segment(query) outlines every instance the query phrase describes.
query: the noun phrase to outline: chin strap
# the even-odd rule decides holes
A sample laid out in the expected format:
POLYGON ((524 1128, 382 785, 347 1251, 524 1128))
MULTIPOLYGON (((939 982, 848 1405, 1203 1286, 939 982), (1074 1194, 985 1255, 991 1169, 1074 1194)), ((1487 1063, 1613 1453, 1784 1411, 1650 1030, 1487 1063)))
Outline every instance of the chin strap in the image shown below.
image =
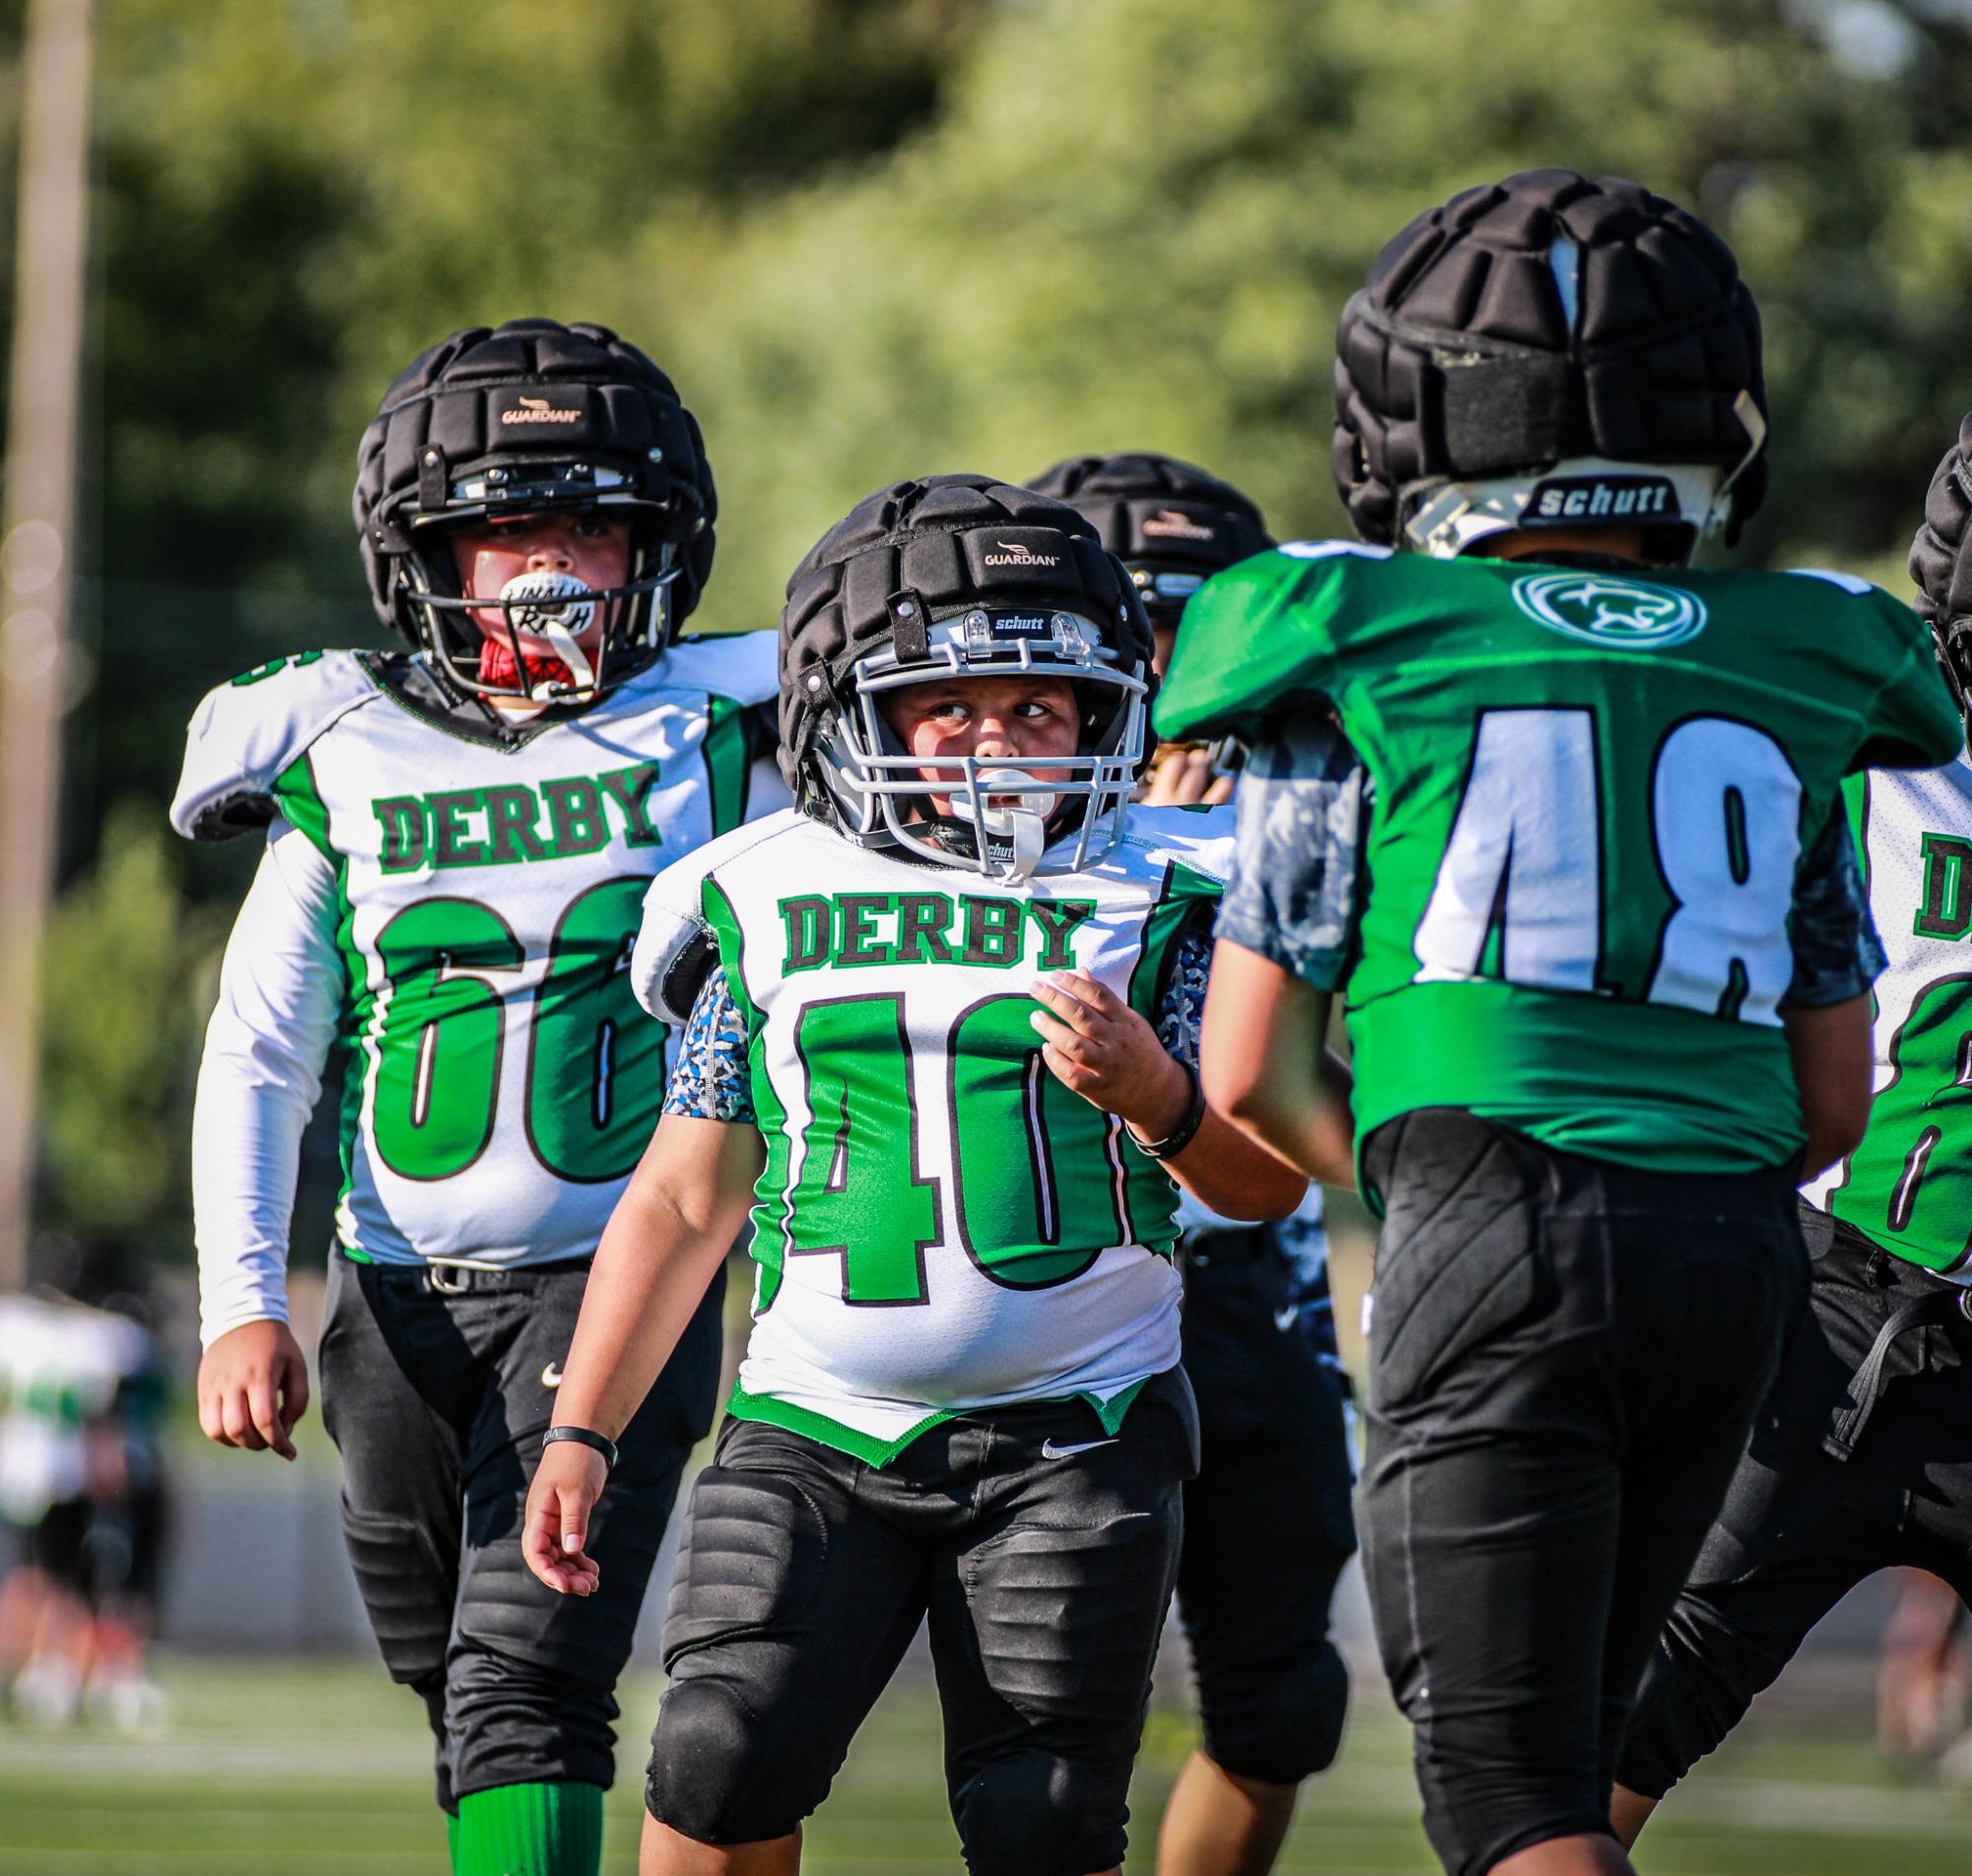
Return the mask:
POLYGON ((1767 439, 1769 426, 1749 391, 1742 389, 1735 396, 1732 409, 1745 436, 1748 447, 1721 483, 1714 498, 1714 514, 1708 525, 1722 525, 1727 516, 1726 500, 1734 486, 1760 453, 1767 439))

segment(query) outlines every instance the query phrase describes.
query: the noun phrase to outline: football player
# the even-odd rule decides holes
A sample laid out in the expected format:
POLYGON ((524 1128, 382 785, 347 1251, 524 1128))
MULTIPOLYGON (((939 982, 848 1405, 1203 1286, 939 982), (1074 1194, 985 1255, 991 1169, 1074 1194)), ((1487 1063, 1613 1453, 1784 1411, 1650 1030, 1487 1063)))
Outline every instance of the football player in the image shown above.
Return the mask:
MULTIPOLYGON (((1615 1825, 1632 1843, 1657 1801, 1739 1720, 1753 1697, 1779 1674, 1820 1616, 1860 1579, 1890 1565, 1915 1565, 1942 1576, 1962 1598, 1972 1592, 1972 1418, 1963 1383, 1972 1355, 1972 1102, 1965 1036, 1972 998, 1963 948, 1972 913, 1972 768, 1962 746, 1947 765, 1925 772, 1880 768, 1848 777, 1843 788, 1888 968, 1874 986, 1874 1098, 1861 1145, 1802 1190, 1802 1221, 1811 1260, 1810 1308, 1651 1660, 1616 1769, 1615 1825)), ((1972 416, 1935 473, 1909 564, 1945 677, 1962 709, 1972 694, 1972 416)))
POLYGON ((1085 1876, 1121 1865, 1128 1778, 1178 1552, 1182 1484, 1196 1468, 1196 1416, 1179 1361, 1176 1180, 1231 1215, 1277 1218, 1301 1201, 1306 1180, 1206 1109, 1190 1060, 1227 828, 1219 815, 1123 813, 1145 758, 1151 634, 1127 574, 1073 508, 981 476, 944 475, 880 491, 826 535, 795 571, 782 623, 782 765, 800 806, 715 843, 662 874, 648 898, 633 970, 653 1011, 691 1018, 662 1122, 604 1238, 528 1508, 527 1555, 546 1580, 585 1593, 599 1580, 588 1526, 622 1428, 681 1330, 693 1292, 753 1205, 754 1325, 714 1462, 696 1480, 663 1644, 669 1683, 653 1737, 644 1870, 791 1872, 803 1819, 821 1802, 858 1725, 927 1613, 944 1712, 951 1809, 974 1876, 1085 1876))
POLYGON ((1466 191, 1413 222, 1382 253, 1339 324, 1336 481, 1366 543, 1295 543, 1220 575, 1194 601, 1158 715, 1166 734, 1253 737, 1240 798, 1239 875, 1223 911, 1203 1064, 1211 1097, 1309 1171, 1346 1177, 1350 1133, 1319 1052, 1331 994, 1342 992, 1354 1054, 1353 1140, 1364 1191, 1383 1215, 1370 1333, 1367 1455, 1356 1507, 1381 1652, 1414 1736, 1428 1834, 1451 1871, 1626 1871, 1606 1817, 1613 1762, 1636 1682, 1741 1450, 1806 1283, 1792 1187, 1853 1146, 1868 1106, 1869 982, 1877 964, 1840 801, 1840 778, 1864 767, 1933 766, 1958 747, 1958 719, 1909 609, 1855 578, 1686 570, 1694 541, 1750 514, 1762 492, 1763 396, 1756 311, 1727 247, 1697 220, 1634 184, 1544 170, 1466 191))
POLYGON ((419 358, 390 389, 362 441, 354 511, 373 602, 411 652, 310 651, 251 671, 211 693, 195 715, 172 822, 206 839, 266 827, 266 848, 228 949, 199 1080, 192 1144, 205 1353, 197 1385, 203 1430, 221 1443, 293 1456, 292 1431, 307 1400, 306 1367, 286 1322, 285 1268, 299 1143, 332 1047, 343 1054, 342 1170, 320 1363, 326 1428, 342 1452, 347 1546, 389 1672, 423 1697, 438 1743, 438 1788, 459 1872, 593 1876, 612 1763, 613 1691, 688 1451, 713 1417, 720 1342, 717 1269, 701 1271, 677 1353, 634 1423, 590 1542, 611 1562, 602 1597, 578 1608, 536 1584, 519 1558, 518 1519, 528 1469, 549 1420, 592 1249, 661 1106, 667 1033, 638 1009, 626 971, 643 892, 659 866, 742 822, 774 676, 765 640, 676 641, 712 565, 715 496, 697 424, 651 360, 602 326, 526 320, 458 332, 419 358))
MULTIPOLYGON (((1204 1743, 1189 1760, 1167 1803, 1160 1831, 1160 1876, 1265 1876, 1285 1840, 1301 1779, 1330 1765, 1339 1746, 1348 1694, 1347 1671, 1327 1630, 1334 1585, 1354 1546, 1343 1376, 1336 1346, 1319 1187, 1289 1219, 1245 1227, 1214 1215, 1189 1194, 1181 1196, 1185 1366, 1198 1399, 1201 1471, 1185 1489, 1185 1532, 1176 1594, 1196 1679, 1204 1743), (1270 1541, 1257 1548, 1252 1533, 1264 1527, 1270 1541)), ((1256 504, 1236 489, 1190 464, 1152 451, 1064 459, 1028 485, 1078 507, 1129 570, 1152 626, 1158 673, 1168 666, 1189 599, 1210 575, 1274 545, 1256 504)), ((1159 746, 1142 799, 1173 804, 1229 798, 1232 777, 1214 767, 1215 744, 1159 746)))
POLYGON ((55 1294, 0 1297, 0 1522, 19 1530, 18 1565, 0 1580, 0 1673, 15 1713, 34 1725, 64 1725, 81 1710, 129 1732, 153 1731, 168 1716, 169 1701, 146 1671, 169 1507, 162 1448, 163 1364, 140 1298, 114 1280, 116 1258, 86 1259, 75 1287, 107 1306, 95 1306, 55 1294))

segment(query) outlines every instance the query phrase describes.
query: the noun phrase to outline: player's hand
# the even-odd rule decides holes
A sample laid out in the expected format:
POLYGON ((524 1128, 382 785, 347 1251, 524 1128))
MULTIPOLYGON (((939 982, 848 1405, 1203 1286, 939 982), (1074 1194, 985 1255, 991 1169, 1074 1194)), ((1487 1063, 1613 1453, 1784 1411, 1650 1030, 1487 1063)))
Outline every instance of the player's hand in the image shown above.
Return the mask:
POLYGON ((1044 1039, 1043 1060, 1058 1081, 1106 1112, 1116 1113, 1147 1139, 1163 1139, 1181 1123, 1190 1102, 1190 1082, 1184 1069, 1166 1052, 1150 1024, 1098 980, 1069 971, 1035 980, 1030 993, 1052 1014, 1036 1013, 1030 1022, 1044 1039))
POLYGON ((271 1449, 290 1462, 298 1456, 290 1435, 308 1407, 309 1389, 305 1357, 288 1324, 276 1319, 260 1319, 240 1325, 219 1336, 204 1352, 198 1372, 196 1392, 201 1430, 214 1442, 249 1450, 271 1449))
POLYGON ((1231 799, 1235 777, 1214 770, 1212 746, 1208 744, 1169 746, 1156 761, 1145 780, 1140 804, 1152 807, 1219 804, 1231 799))
POLYGON ((590 1516, 605 1484, 608 1469, 601 1454, 572 1440, 559 1440, 545 1446, 529 1490, 523 1519, 522 1550, 529 1568, 543 1582, 563 1593, 587 1596, 599 1586, 600 1568, 585 1552, 590 1516))

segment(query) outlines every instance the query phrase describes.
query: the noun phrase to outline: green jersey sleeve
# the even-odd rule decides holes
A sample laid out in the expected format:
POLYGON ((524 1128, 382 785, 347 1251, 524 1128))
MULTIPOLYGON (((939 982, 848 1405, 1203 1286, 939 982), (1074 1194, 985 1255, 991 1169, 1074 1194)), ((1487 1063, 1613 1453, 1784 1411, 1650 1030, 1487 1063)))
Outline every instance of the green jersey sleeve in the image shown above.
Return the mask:
POLYGON ((1346 541, 1295 542, 1243 563, 1210 579, 1189 602, 1176 655, 1160 692, 1155 713, 1157 732, 1166 738, 1254 733, 1269 703, 1296 692, 1321 690, 1330 675, 1339 629, 1359 605, 1362 576, 1373 565, 1390 560, 1389 551, 1346 541))
POLYGON ((1891 634, 1904 641, 1903 654, 1894 660, 1890 676, 1872 698, 1855 768, 1932 768, 1952 761, 1964 743, 1964 721, 1938 666, 1928 630, 1910 608, 1878 590, 1870 595, 1891 634))

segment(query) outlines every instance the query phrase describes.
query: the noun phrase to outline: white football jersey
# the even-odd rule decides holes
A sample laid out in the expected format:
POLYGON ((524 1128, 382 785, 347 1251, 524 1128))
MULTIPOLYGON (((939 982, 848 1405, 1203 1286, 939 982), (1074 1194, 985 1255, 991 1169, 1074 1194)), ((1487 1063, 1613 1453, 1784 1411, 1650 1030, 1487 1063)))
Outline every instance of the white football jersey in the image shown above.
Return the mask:
POLYGON ((0 1295, 0 1516, 20 1526, 32 1526, 55 1504, 85 1496, 90 1484, 89 1421, 111 1410, 122 1382, 142 1373, 153 1357, 150 1337, 135 1323, 110 1312, 36 1297, 0 1295))
POLYGON ((1865 1136, 1857 1151, 1802 1190, 1809 1201, 1853 1226, 1889 1250, 1957 1284, 1972 1284, 1972 763, 1962 753, 1954 762, 1929 770, 1868 770, 1843 784, 1872 912, 1888 962, 1873 987, 1874 1094, 1865 1136))
POLYGON ((761 636, 682 642, 579 713, 548 717, 510 737, 474 732, 470 714, 421 708, 375 653, 315 652, 263 667, 210 693, 194 718, 172 823, 188 836, 224 834, 275 813, 268 853, 235 933, 202 1068, 194 1133, 194 1188, 208 1337, 240 1320, 276 1313, 299 1135, 330 1041, 347 1048, 336 1237, 351 1257, 396 1263, 442 1260, 494 1268, 573 1258, 590 1252, 662 1106, 667 1033, 637 1008, 627 969, 645 888, 659 867, 787 796, 751 773, 746 709, 777 691, 775 641, 761 636))
POLYGON ((1097 978, 1151 1020, 1181 938, 1217 902, 1232 849, 1229 812, 1136 811, 1122 844, 1085 870, 1013 884, 857 847, 820 823, 786 811, 720 839, 660 875, 648 894, 632 972, 647 1009, 664 1010, 679 959, 710 932, 749 1034, 753 1103, 768 1151, 753 1216, 754 1325, 730 1411, 793 1427, 879 1462, 935 1420, 970 1409, 1080 1394, 1114 1426, 1141 1381, 1179 1361, 1179 1280, 1173 1265, 1177 1186, 1121 1124, 1057 1082, 1042 1061, 1030 986, 1038 973, 1072 969, 1097 978))

